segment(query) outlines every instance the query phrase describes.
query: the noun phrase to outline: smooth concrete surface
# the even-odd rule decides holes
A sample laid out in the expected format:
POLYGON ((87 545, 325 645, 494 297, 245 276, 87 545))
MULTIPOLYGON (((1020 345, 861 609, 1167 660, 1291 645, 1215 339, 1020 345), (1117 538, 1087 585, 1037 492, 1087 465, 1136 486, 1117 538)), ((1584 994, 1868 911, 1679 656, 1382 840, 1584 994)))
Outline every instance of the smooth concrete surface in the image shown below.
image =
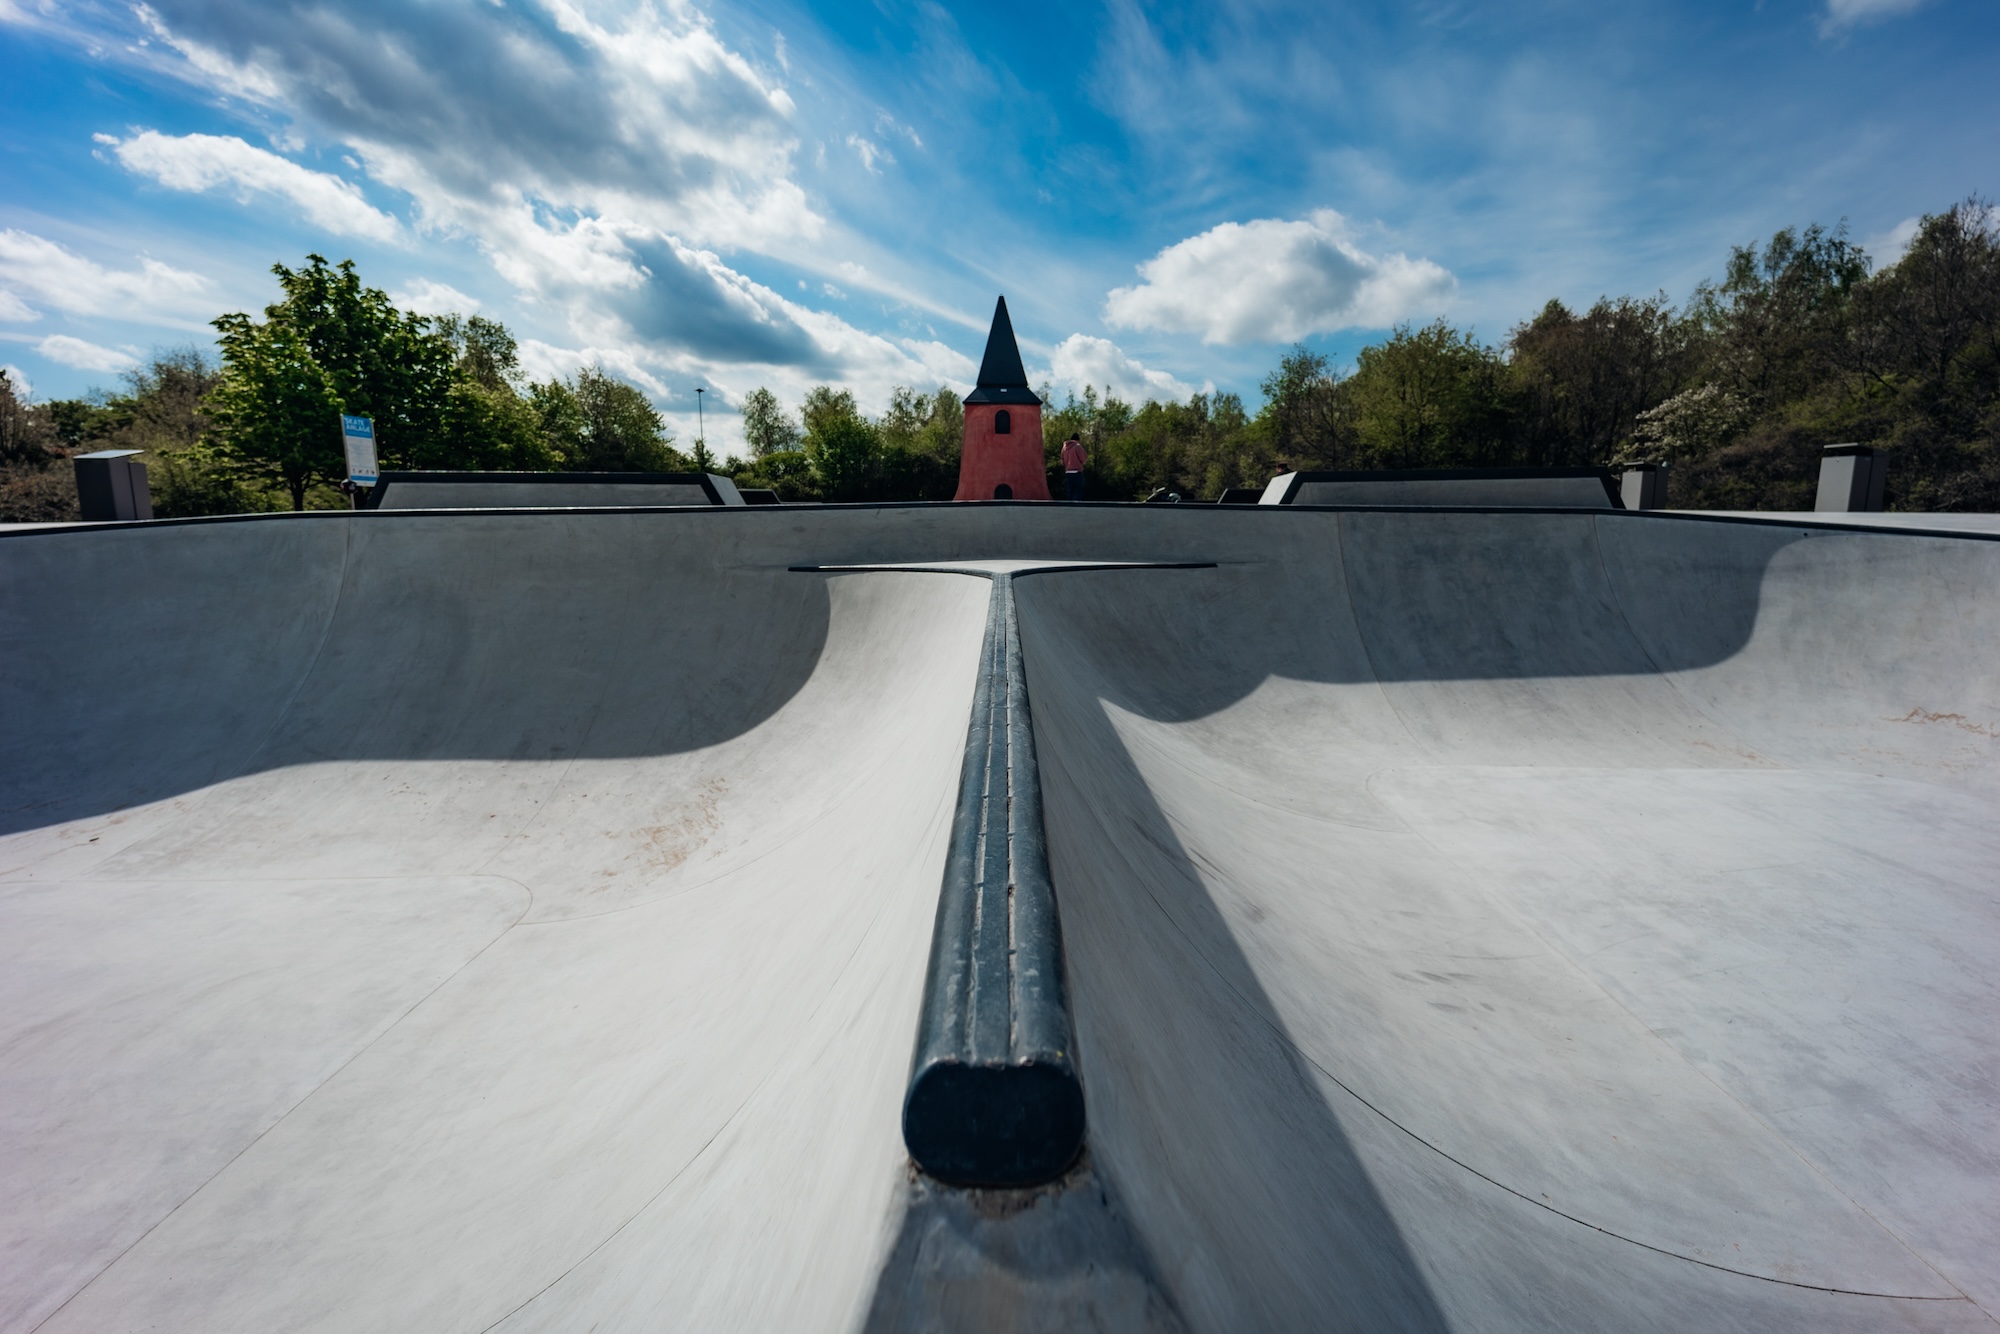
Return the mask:
POLYGON ((990 505, 571 514, 343 514, 6 534, 0 558, 0 1330, 612 1330, 705 1329, 1977 1330, 2000 1314, 2000 902, 2000 542, 1963 535, 1651 515, 990 505), (793 572, 802 563, 1013 570, 1088 1111, 1087 1161, 1044 1192, 956 1192, 911 1176, 897 1128, 990 586, 946 568, 793 572), (1215 567, 1032 571, 1040 565, 1207 561, 1215 567), (83 615, 115 581, 118 619, 83 615))

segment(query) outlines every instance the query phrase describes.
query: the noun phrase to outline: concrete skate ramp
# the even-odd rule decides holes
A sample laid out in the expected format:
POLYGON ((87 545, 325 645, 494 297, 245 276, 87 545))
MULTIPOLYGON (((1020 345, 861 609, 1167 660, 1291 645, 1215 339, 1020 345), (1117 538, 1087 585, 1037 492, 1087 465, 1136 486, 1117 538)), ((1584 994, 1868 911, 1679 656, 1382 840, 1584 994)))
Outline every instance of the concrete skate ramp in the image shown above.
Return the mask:
POLYGON ((1545 1330, 1989 1329, 2000 1306, 2000 1098, 1996 1093, 2000 542, 1966 537, 1627 514, 974 506, 276 518, 0 535, 0 1330, 536 1330, 1014 1328, 1545 1330), (1213 560, 1215 568, 1019 574, 1015 583, 1089 1122, 1086 1163, 1041 1192, 956 1192, 911 1179, 896 1131, 987 603, 987 581, 943 572, 792 573, 795 565, 1213 560))

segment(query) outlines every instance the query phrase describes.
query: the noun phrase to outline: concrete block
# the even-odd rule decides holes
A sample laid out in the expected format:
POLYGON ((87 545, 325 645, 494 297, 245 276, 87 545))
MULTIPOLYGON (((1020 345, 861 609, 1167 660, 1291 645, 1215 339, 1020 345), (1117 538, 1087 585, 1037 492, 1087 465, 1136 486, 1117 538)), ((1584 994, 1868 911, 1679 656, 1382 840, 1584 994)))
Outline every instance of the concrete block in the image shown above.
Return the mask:
POLYGON ((82 518, 87 521, 125 521, 153 518, 146 468, 132 459, 137 450, 105 450, 77 456, 73 459, 82 518))
POLYGON ((1877 512, 1883 509, 1886 474, 1886 454, 1869 446, 1849 443, 1828 447, 1823 453, 1815 506, 1815 512, 1877 512))
POLYGON ((1668 474, 1666 468, 1655 464, 1641 464, 1628 469, 1622 474, 1620 498, 1626 510, 1658 510, 1666 507, 1668 474))

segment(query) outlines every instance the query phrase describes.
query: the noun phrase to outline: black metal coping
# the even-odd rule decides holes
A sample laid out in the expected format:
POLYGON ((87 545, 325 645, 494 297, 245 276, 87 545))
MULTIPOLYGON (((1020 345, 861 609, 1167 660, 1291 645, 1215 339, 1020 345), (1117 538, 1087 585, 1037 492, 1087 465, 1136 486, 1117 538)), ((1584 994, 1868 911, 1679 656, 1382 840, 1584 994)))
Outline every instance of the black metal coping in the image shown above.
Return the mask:
POLYGON ((1048 863, 1038 774, 1011 576, 994 574, 989 613, 903 1117, 903 1139, 920 1169, 952 1185, 1024 1187, 1056 1178, 1072 1164, 1084 1143, 1085 1111, 1066 990, 1059 918, 1048 863))
MULTIPOLYGON (((1802 533, 1832 532, 1929 539, 2000 542, 2000 532, 1922 527, 1924 512, 1881 511, 1889 515, 1910 515, 1910 526, 1843 522, 1819 516, 1838 512, 1799 511, 1733 512, 1604 509, 1551 506, 1320 504, 1303 505, 1224 505, 1201 503, 1142 507, 1133 502, 1085 501, 1059 505, 1066 510, 1146 509, 1161 515, 1250 514, 1268 516, 1252 522, 1291 522, 1283 516, 1330 514, 1579 515, 1622 522, 1699 523, 1799 529, 1802 533)), ((50 538, 109 531, 154 531, 177 528, 248 524, 357 521, 383 523, 451 517, 455 519, 668 516, 685 516, 697 521, 735 522, 725 516, 755 515, 775 521, 797 519, 802 506, 614 506, 504 507, 474 510, 344 510, 280 511, 113 521, 60 521, 0 526, 0 540, 50 538)), ((968 502, 845 502, 811 506, 811 513, 989 507, 1058 507, 1054 502, 981 500, 968 502)), ((904 565, 791 565, 787 570, 831 573, 918 568, 904 565)), ((1173 562, 1075 565, 1064 569, 1174 568, 1173 562)), ((1061 572, 1051 568, 1016 571, 1020 575, 1061 572)), ((975 575, 978 571, 940 567, 945 572, 975 575)))

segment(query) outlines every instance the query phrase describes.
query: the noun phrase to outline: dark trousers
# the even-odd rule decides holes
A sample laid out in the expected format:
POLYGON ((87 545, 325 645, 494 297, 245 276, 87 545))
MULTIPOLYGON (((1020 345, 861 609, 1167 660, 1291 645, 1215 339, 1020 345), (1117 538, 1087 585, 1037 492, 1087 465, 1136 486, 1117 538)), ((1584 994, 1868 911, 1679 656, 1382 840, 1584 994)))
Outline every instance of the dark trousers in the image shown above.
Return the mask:
POLYGON ((1069 471, 1064 474, 1067 501, 1078 502, 1084 500, 1084 473, 1080 471, 1069 471))

